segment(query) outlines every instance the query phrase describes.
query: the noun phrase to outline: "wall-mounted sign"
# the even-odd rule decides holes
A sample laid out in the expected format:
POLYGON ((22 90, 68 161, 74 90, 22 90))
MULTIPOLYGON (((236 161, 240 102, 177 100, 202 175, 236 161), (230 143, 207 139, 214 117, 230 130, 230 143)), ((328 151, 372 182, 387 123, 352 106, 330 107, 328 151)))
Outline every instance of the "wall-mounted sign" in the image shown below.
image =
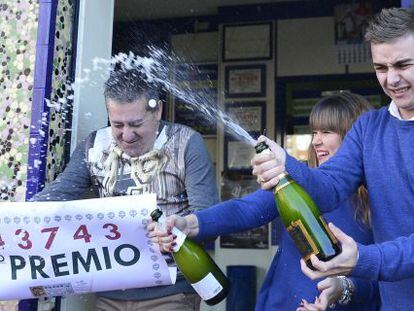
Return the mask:
POLYGON ((225 97, 228 98, 255 97, 266 97, 266 68, 264 64, 258 65, 247 65, 231 66, 227 66, 225 70, 225 97))

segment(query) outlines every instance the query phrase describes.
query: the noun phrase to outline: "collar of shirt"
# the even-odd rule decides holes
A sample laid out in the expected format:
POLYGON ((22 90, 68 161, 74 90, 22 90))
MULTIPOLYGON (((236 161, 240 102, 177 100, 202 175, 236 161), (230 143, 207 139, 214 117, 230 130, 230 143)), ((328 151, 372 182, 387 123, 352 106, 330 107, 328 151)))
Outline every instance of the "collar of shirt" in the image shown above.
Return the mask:
POLYGON ((398 108, 394 102, 392 100, 388 109, 391 115, 398 119, 402 121, 414 121, 414 116, 408 120, 403 119, 400 114, 398 108))

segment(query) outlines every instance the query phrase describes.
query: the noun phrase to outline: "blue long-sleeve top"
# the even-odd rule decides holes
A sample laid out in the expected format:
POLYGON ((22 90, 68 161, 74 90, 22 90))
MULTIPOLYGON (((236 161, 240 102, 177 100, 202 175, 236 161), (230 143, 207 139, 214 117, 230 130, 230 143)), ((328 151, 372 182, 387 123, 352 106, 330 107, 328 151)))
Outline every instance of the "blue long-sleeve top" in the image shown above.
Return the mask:
POLYGON ((310 193, 322 211, 330 211, 337 206, 339 202, 346 200, 356 189, 360 183, 365 183, 368 189, 370 204, 372 212, 372 223, 374 240, 376 244, 366 246, 358 244, 359 258, 356 266, 352 273, 353 276, 375 280, 380 280, 379 285, 383 310, 412 310, 414 303, 414 169, 414 121, 401 121, 391 115, 386 107, 369 112, 360 117, 348 133, 336 155, 317 169, 310 169, 291 157, 287 156, 286 169, 290 175, 310 193))
MULTIPOLYGON (((286 230, 283 230, 279 243, 279 247, 265 278, 256 303, 256 310, 295 310, 299 305, 302 298, 312 301, 319 295, 317 288, 317 281, 312 281, 300 271, 300 254, 286 230)), ((199 233, 196 239, 205 239, 221 235, 253 228, 266 224, 279 216, 272 191, 259 190, 244 197, 223 202, 212 207, 195 213, 199 223, 199 233)), ((354 211, 348 200, 343 207, 324 215, 327 221, 332 221, 347 232, 356 240, 363 244, 372 243, 372 236, 369 230, 364 229, 363 225, 356 222, 353 217, 354 211)), ((350 304, 343 307, 338 306, 335 310, 377 310, 379 301, 377 283, 353 277, 356 288, 355 294, 350 304)))

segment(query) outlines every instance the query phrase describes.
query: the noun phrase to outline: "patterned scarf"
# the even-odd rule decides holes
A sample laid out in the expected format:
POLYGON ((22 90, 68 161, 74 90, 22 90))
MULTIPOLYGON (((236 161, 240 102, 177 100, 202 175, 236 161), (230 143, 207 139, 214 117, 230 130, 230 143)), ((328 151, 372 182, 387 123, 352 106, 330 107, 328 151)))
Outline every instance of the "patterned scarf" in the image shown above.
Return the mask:
POLYGON ((104 164, 104 169, 106 173, 104 180, 104 196, 112 196, 114 188, 116 184, 120 162, 124 161, 129 163, 131 167, 130 174, 131 179, 135 182, 136 185, 146 184, 152 175, 159 170, 159 168, 162 162, 162 154, 160 150, 152 150, 138 157, 132 157, 123 152, 121 149, 112 142, 109 155, 104 164))

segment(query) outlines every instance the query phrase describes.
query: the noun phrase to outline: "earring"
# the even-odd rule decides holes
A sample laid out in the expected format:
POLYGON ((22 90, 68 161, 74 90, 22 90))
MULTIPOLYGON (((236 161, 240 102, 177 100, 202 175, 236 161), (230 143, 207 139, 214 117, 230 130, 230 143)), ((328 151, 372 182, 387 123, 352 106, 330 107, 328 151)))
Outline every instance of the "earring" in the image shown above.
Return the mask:
POLYGON ((148 102, 149 107, 154 109, 157 105, 157 103, 155 99, 150 99, 148 102))

